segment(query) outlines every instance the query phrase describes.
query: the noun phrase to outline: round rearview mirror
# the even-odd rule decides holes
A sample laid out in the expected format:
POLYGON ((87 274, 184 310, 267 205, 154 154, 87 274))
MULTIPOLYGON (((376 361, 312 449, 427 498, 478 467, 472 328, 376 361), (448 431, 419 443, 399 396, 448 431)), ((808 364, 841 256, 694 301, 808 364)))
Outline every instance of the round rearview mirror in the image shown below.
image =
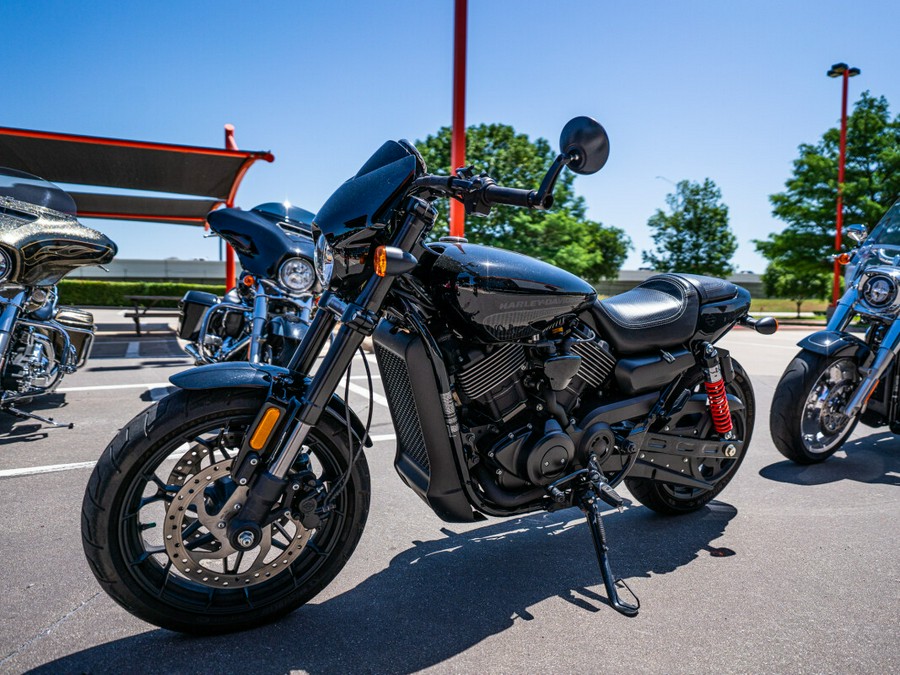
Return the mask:
POLYGON ((868 235, 866 226, 862 224, 851 224, 844 230, 847 237, 858 243, 860 243, 864 241, 868 235))
POLYGON ((589 117, 579 116, 569 121, 562 130, 560 137, 560 150, 569 160, 567 166, 576 173, 584 175, 595 173, 605 165, 609 155, 609 139, 607 133, 600 123, 589 117))

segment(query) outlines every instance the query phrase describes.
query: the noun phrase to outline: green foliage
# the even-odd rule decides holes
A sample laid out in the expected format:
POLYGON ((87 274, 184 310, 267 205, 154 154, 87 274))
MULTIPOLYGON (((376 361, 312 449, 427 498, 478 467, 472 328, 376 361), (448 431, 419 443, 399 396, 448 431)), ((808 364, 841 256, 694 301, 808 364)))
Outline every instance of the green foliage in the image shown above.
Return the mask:
MULTIPOLYGON (((488 217, 466 217, 466 236, 469 240, 519 252, 554 264, 590 281, 615 277, 624 261, 631 244, 623 230, 586 219, 584 199, 574 193, 574 174, 564 170, 554 189, 554 207, 548 213, 510 207, 494 207, 488 217)), ((476 167, 477 172, 486 172, 501 186, 536 190, 556 155, 543 137, 532 141, 524 134, 517 134, 511 126, 498 124, 483 124, 467 128, 467 163, 476 167)), ((432 173, 447 173, 450 165, 451 129, 443 126, 439 132, 415 143, 432 173)), ((449 204, 442 200, 439 218, 434 231, 435 238, 448 233, 449 204)))
MULTIPOLYGON (((74 280, 62 280, 58 286, 61 304, 79 306, 101 306, 126 307, 133 304, 124 297, 129 295, 166 296, 181 297, 189 290, 198 290, 213 293, 220 296, 226 291, 224 285, 202 285, 186 283, 130 282, 117 282, 74 280)), ((178 302, 159 302, 158 307, 176 307, 178 302)))
POLYGON ((707 178, 701 183, 682 180, 676 186, 676 192, 667 195, 666 200, 670 213, 659 210, 648 220, 648 225, 654 232, 652 237, 657 250, 642 252, 642 259, 657 271, 694 273, 716 276, 726 276, 734 271, 731 260, 737 248, 737 241, 728 224, 728 208, 721 200, 721 192, 711 179, 707 178))
MULTIPOLYGON (((769 196, 774 215, 788 224, 782 232, 770 234, 767 240, 755 240, 756 250, 769 260, 800 274, 812 274, 817 271, 828 271, 832 266, 829 257, 834 251, 840 130, 836 127, 827 130, 817 145, 803 144, 799 146, 800 157, 793 162, 793 175, 785 183, 786 191, 769 196)), ((865 91, 848 117, 845 172, 843 191, 844 223, 864 223, 871 229, 900 193, 900 116, 891 120, 887 99, 883 97, 875 98, 865 91)))
POLYGON ((768 265, 762 279, 768 296, 789 299, 795 303, 798 317, 800 313, 802 304, 806 299, 825 299, 831 291, 832 285, 832 277, 830 273, 819 270, 810 271, 796 270, 775 262, 768 265))

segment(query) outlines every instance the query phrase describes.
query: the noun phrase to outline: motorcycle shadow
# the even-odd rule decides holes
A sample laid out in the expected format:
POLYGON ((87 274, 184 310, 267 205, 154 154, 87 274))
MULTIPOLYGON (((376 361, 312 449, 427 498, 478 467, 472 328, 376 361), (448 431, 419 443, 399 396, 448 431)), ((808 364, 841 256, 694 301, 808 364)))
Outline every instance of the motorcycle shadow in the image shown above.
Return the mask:
MULTIPOLYGON (((9 413, 0 413, 0 445, 11 443, 33 442, 47 438, 52 427, 36 420, 19 418, 9 413)), ((37 397, 30 402, 16 406, 24 412, 32 412, 48 417, 54 417, 54 411, 64 408, 67 404, 64 393, 51 393, 37 397)))
MULTIPOLYGON (((336 596, 306 605, 273 625, 238 634, 202 639, 203 670, 232 672, 409 673, 434 666, 523 621, 544 620, 552 632, 561 608, 540 603, 556 597, 573 604, 586 620, 606 622, 613 635, 626 627, 626 619, 608 606, 588 528, 580 512, 573 509, 492 523, 460 534, 443 527, 443 537, 417 542, 394 557, 386 568, 336 596), (246 667, 234 658, 235 652, 246 652, 246 667)), ((732 555, 732 550, 711 548, 710 543, 721 536, 738 510, 719 501, 697 513, 676 518, 662 518, 641 507, 605 517, 614 572, 627 580, 671 573, 702 555, 732 555)), ((178 672, 186 667, 185 653, 199 644, 197 639, 157 630, 87 649, 41 667, 37 672, 95 672, 99 663, 111 671, 137 663, 151 663, 155 672, 178 672)))
POLYGON ((897 436, 888 432, 848 441, 835 455, 820 463, 808 465, 800 465, 787 460, 777 462, 763 468, 759 473, 764 478, 775 481, 810 486, 821 485, 845 480, 849 480, 872 484, 883 484, 900 486, 900 454, 897 450, 897 436))

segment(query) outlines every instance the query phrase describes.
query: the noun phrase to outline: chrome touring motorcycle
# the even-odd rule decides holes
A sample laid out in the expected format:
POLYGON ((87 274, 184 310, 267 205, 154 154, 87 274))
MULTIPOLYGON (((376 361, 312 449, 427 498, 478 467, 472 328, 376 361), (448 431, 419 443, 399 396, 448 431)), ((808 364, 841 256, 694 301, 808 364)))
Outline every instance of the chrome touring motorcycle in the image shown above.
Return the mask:
POLYGON ((92 314, 77 308, 58 305, 56 283, 77 267, 106 264, 112 260, 117 250, 116 245, 102 233, 82 225, 76 220, 76 205, 71 197, 57 186, 33 175, 0 167, 0 411, 24 418, 31 418, 56 426, 68 426, 16 407, 39 395, 52 391, 65 375, 73 372, 84 364, 89 354, 95 329, 92 314))
POLYGON ((826 328, 803 339, 799 344, 802 350, 787 367, 774 393, 770 419, 770 430, 776 447, 788 459, 801 464, 821 462, 836 452, 845 442, 859 422, 874 428, 888 426, 893 434, 900 434, 900 373, 896 358, 900 347, 900 216, 900 200, 887 211, 868 237, 864 225, 850 225, 845 235, 861 244, 848 258, 852 265, 846 290, 826 328), (866 328, 864 336, 850 332, 850 324, 857 317, 866 328))
POLYGON ((312 213, 289 204, 272 202, 260 205, 248 211, 232 208, 213 211, 207 217, 211 230, 227 241, 236 251, 242 268, 237 285, 222 298, 203 291, 187 291, 180 304, 179 338, 189 341, 184 350, 194 358, 197 365, 228 361, 262 362, 285 366, 299 345, 311 320, 315 299, 321 290, 313 268, 314 245, 311 236, 312 213))
POLYGON ((659 274, 632 291, 598 302, 593 286, 555 267, 518 254, 453 239, 424 243, 438 215, 431 202, 444 195, 462 201, 470 214, 486 214, 494 204, 547 210, 557 177, 564 166, 584 175, 599 171, 608 157, 608 139, 601 125, 582 116, 568 123, 561 134, 561 150, 538 190, 501 187, 486 175, 460 169, 455 176, 428 175, 420 154, 406 141, 385 143, 322 207, 314 222, 317 273, 325 289, 302 345, 286 368, 245 363, 205 365, 172 377, 179 389, 134 418, 107 447, 90 480, 83 504, 83 548, 100 585, 127 610, 156 625, 191 633, 212 633, 248 628, 283 615, 311 599, 335 577, 358 544, 369 510, 370 476, 363 448, 371 445, 366 427, 336 392, 362 340, 371 334, 397 436, 395 467, 401 478, 443 521, 462 522, 578 506, 586 513, 610 602, 620 612, 633 616, 639 607, 619 597, 601 517, 604 503, 620 508, 624 501, 613 488, 624 480, 632 494, 651 509, 670 515, 698 510, 716 496, 734 476, 747 451, 755 415, 753 391, 744 369, 713 343, 739 322, 769 333, 773 321, 748 317, 749 293, 725 281, 689 275, 659 274), (336 324, 340 328, 312 378, 307 377, 336 324))

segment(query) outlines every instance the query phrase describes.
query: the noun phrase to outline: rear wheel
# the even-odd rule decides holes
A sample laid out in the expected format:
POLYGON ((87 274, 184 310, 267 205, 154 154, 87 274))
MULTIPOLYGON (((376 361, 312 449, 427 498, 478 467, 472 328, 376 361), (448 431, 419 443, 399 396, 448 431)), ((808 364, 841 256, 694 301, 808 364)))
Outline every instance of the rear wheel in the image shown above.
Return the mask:
MULTIPOLYGON (((370 478, 364 455, 354 463, 345 487, 334 499, 333 509, 315 528, 304 528, 295 505, 283 504, 284 514, 264 528, 254 547, 244 552, 234 549, 218 528, 222 507, 239 489, 229 477, 232 459, 240 448, 246 431, 266 398, 264 392, 246 390, 177 391, 144 411, 121 430, 104 452, 89 481, 82 509, 82 535, 84 549, 92 570, 103 588, 129 612, 161 627, 189 633, 210 634, 245 629, 278 618, 310 600, 338 574, 359 541, 368 514, 370 478)), ((309 433, 303 452, 294 467, 298 482, 326 491, 346 472, 351 454, 345 427, 324 414, 321 423, 309 433)))
MULTIPOLYGON (((661 514, 674 515, 692 512, 702 508, 722 491, 735 475, 748 449, 755 421, 755 399, 751 383, 745 371, 736 360, 732 359, 735 377, 726 389, 727 393, 740 399, 743 404, 743 410, 730 410, 735 438, 743 441, 742 449, 734 458, 690 458, 692 473, 715 486, 705 489, 693 488, 655 481, 647 478, 626 478, 625 483, 632 495, 645 506, 661 514)), ((712 426, 708 412, 703 419, 696 422, 695 428, 703 430, 701 438, 719 438, 712 426)), ((694 391, 703 391, 703 375, 697 372, 686 385, 694 391)))
POLYGON ((828 357, 802 350, 789 364, 776 388, 770 414, 770 431, 776 447, 785 457, 799 464, 810 464, 824 461, 838 450, 855 428, 859 416, 850 418, 841 413, 861 380, 856 360, 846 356, 828 357))

